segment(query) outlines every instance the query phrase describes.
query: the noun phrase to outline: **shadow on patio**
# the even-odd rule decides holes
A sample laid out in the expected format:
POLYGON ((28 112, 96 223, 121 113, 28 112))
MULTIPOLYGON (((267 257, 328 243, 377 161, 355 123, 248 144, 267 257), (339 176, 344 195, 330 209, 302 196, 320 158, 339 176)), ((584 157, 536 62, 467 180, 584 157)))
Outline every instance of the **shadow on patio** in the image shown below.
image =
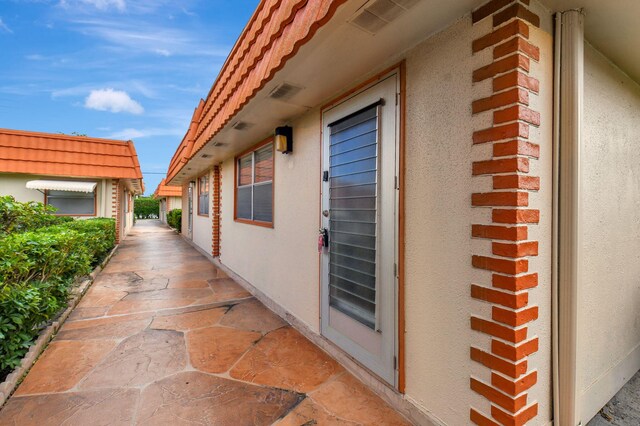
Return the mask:
POLYGON ((257 425, 368 424, 385 425, 406 424, 405 420, 355 379, 330 357, 269 310, 173 232, 156 221, 140 221, 121 246, 0 414, 0 424, 37 425, 211 424, 232 425, 257 425))

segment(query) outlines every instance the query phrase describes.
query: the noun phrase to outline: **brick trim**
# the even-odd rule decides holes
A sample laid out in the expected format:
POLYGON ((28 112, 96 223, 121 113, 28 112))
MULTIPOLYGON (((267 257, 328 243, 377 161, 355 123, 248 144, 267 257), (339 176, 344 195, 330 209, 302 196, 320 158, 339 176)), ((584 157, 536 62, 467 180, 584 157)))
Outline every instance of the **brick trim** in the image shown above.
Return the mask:
POLYGON ((212 180, 212 253, 212 257, 220 257, 220 252, 221 220, 221 186, 222 180, 221 166, 217 165, 213 167, 212 180))
POLYGON ((112 201, 111 216, 115 219, 116 235, 116 244, 120 243, 121 232, 120 225, 121 227, 120 208, 121 197, 120 194, 120 182, 117 178, 111 181, 112 189, 112 201))
POLYGON ((538 241, 529 239, 529 227, 538 225, 541 212, 533 207, 540 185, 540 177, 530 175, 531 164, 540 157, 539 145, 530 141, 530 128, 540 126, 540 113, 530 108, 530 97, 537 95, 540 89, 538 80, 531 76, 531 70, 540 57, 540 49, 529 41, 529 35, 533 27, 539 26, 540 18, 528 9, 529 2, 521 0, 492 0, 472 12, 473 25, 489 18, 493 24, 490 32, 473 41, 472 50, 475 55, 491 48, 491 62, 475 70, 470 77, 475 84, 491 78, 493 92, 490 96, 474 100, 471 106, 473 115, 491 114, 492 124, 489 128, 474 129, 471 144, 492 145, 491 149, 481 151, 488 154, 490 158, 473 158, 472 176, 491 177, 492 191, 472 193, 471 203, 474 208, 490 208, 491 212, 486 222, 472 224, 472 237, 491 241, 490 245, 477 248, 470 259, 473 267, 491 272, 491 282, 484 283, 478 282, 471 283, 470 296, 479 303, 488 303, 491 307, 491 318, 483 318, 479 315, 471 314, 471 329, 490 337, 485 347, 471 347, 470 358, 489 370, 490 383, 478 377, 470 377, 470 388, 489 402, 490 409, 487 414, 475 407, 470 408, 470 421, 478 425, 523 425, 535 417, 538 411, 537 402, 529 400, 529 390, 537 383, 537 372, 530 363, 529 356, 539 350, 539 337, 529 334, 529 326, 538 319, 538 307, 529 302, 529 293, 538 285, 538 272, 532 270, 529 258, 538 255, 538 241))

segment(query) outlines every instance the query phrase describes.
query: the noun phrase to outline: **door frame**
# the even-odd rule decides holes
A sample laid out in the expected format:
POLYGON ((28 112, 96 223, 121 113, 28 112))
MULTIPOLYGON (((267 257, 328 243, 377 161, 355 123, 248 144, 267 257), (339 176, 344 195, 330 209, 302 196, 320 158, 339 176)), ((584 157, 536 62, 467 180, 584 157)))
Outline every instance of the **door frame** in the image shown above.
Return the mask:
MULTIPOLYGON (((399 92, 397 101, 398 109, 397 123, 398 131, 398 171, 397 228, 397 269, 396 316, 396 333, 397 383, 394 387, 373 373, 370 374, 382 383, 391 387, 401 393, 405 393, 406 384, 405 343, 405 216, 405 157, 406 149, 405 145, 406 131, 406 63, 404 59, 399 62, 383 70, 348 90, 321 106, 320 111, 320 137, 319 141, 320 163, 320 171, 324 170, 323 142, 324 138, 324 123, 323 118, 324 112, 351 98, 365 91, 393 74, 397 74, 399 82, 399 92)), ((323 270, 322 265, 322 254, 318 253, 318 329, 321 330, 323 270)), ((322 205, 322 179, 318 179, 319 190, 318 195, 320 208, 322 205)), ((318 227, 322 227, 322 216, 319 208, 318 227)), ((340 351, 347 353, 330 341, 325 339, 340 351)), ((353 361, 361 365, 357 360, 353 361)), ((368 372, 370 370, 363 366, 368 372)))

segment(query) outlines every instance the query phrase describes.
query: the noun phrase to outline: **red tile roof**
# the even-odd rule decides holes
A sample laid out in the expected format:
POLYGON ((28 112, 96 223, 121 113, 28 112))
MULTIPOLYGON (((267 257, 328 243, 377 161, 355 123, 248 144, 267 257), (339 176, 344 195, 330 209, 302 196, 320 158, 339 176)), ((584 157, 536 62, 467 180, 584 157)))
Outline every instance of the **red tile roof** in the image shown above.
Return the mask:
POLYGON ((136 152, 132 141, 123 141, 59 134, 54 134, 5 129, 0 129, 0 172, 11 173, 23 173, 58 176, 111 178, 126 179, 142 179, 142 175, 136 152))
POLYGON ((174 178, 190 158, 194 155, 226 125, 285 64, 289 59, 295 55, 299 48, 311 39, 318 29, 329 21, 337 8, 347 0, 262 0, 236 43, 205 100, 196 109, 190 128, 175 153, 167 174, 168 181, 174 178))
POLYGON ((162 179, 155 191, 153 195, 154 198, 169 197, 173 196, 180 197, 182 196, 182 187, 178 186, 170 186, 165 184, 166 179, 162 179))

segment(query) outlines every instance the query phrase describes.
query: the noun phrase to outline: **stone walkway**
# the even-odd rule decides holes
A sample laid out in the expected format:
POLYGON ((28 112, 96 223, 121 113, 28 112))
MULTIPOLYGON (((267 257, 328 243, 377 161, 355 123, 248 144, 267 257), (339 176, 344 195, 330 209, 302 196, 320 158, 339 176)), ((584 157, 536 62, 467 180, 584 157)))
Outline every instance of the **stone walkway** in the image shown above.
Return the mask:
POLYGON ((0 425, 232 425, 402 425, 405 420, 342 368, 339 364, 264 306, 173 232, 156 221, 140 221, 124 242, 12 397, 0 412, 0 425))

